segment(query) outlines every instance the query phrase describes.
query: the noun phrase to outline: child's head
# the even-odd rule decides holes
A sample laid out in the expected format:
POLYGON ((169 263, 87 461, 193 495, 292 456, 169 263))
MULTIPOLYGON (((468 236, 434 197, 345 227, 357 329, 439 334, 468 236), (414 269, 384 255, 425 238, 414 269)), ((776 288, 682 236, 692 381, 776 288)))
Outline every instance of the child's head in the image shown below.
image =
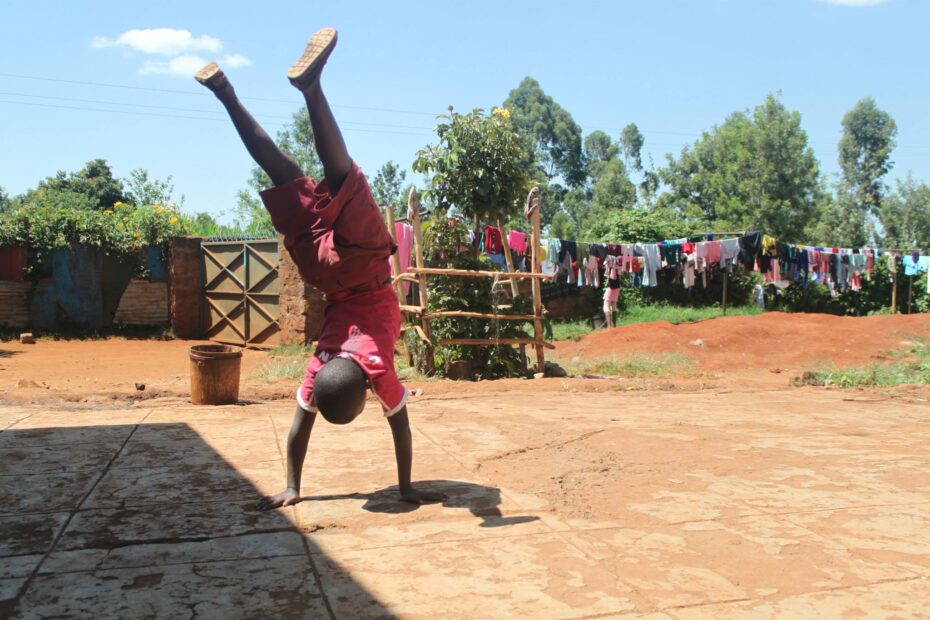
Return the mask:
POLYGON ((314 378, 313 391, 314 399, 321 414, 329 422, 335 424, 349 424, 361 413, 366 400, 367 380, 365 373, 360 366, 350 359, 336 357, 323 365, 314 378))

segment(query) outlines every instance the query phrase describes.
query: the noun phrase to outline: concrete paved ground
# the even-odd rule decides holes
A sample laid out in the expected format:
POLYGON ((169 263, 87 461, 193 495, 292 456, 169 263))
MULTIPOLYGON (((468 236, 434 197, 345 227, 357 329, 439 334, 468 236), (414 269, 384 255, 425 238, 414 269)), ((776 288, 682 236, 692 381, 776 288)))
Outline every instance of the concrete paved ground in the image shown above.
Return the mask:
POLYGON ((410 406, 416 440, 414 478, 449 495, 447 503, 414 509, 393 500, 395 473, 389 430, 373 406, 354 426, 336 428, 319 420, 306 469, 303 504, 265 514, 250 509, 260 495, 283 488, 283 447, 293 408, 290 403, 211 408, 165 403, 133 409, 55 412, 40 406, 0 406, 0 617, 356 617, 578 618, 582 617, 715 618, 828 617, 913 618, 930 616, 930 406, 919 400, 874 401, 839 391, 783 390, 761 393, 560 393, 519 396, 522 407, 500 407, 504 394, 421 401, 410 406), (641 456, 636 467, 615 465, 623 485, 598 497, 598 478, 564 491, 599 498, 584 513, 548 491, 563 472, 569 442, 592 454, 606 446, 641 456), (580 443, 595 434, 599 444, 580 443))

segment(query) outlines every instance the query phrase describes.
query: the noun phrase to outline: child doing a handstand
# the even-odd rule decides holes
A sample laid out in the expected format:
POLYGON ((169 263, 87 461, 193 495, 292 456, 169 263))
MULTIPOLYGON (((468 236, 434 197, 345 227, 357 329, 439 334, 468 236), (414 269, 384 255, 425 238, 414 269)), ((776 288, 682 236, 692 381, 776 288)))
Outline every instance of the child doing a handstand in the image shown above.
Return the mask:
POLYGON ((368 385, 379 399, 392 431, 397 464, 400 500, 416 504, 445 500, 442 494, 416 490, 411 483, 412 441, 406 405, 407 393, 395 374, 393 355, 400 328, 399 304, 390 284, 389 256, 396 250, 363 174, 351 158, 319 82, 322 70, 337 41, 335 29, 322 29, 312 36, 304 52, 287 73, 292 84, 303 94, 309 114, 317 152, 323 165, 324 181, 317 183, 307 177, 295 161, 281 151, 240 102, 230 82, 216 63, 208 63, 194 78, 212 91, 225 107, 248 152, 275 184, 260 195, 276 230, 284 236, 284 244, 303 278, 326 294, 324 320, 316 351, 309 363, 304 381, 297 392, 297 407, 287 443, 287 489, 262 499, 257 507, 263 511, 300 502, 301 472, 317 410, 332 424, 348 424, 363 410, 368 385))

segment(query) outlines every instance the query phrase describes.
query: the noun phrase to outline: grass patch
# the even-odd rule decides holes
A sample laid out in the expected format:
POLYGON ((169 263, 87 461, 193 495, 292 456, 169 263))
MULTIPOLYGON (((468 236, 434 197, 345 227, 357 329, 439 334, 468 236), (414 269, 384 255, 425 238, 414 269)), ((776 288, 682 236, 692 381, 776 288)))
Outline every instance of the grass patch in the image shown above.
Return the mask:
POLYGON ((570 364, 569 369, 574 374, 586 374, 606 376, 618 376, 627 377, 680 375, 692 362, 691 358, 679 353, 670 353, 662 355, 634 354, 622 357, 614 356, 570 364))
POLYGON ((581 337, 595 331, 588 320, 577 320, 575 321, 551 322, 552 334, 551 339, 555 341, 566 340, 578 341, 581 337))
MULTIPOLYGON (((656 305, 632 306, 627 308, 618 318, 618 325, 624 325, 649 322, 665 321, 676 324, 701 321, 724 316, 721 307, 704 307, 698 308, 682 306, 656 305)), ((754 305, 729 307, 725 316, 747 316, 761 314, 764 310, 754 305)))
POLYGON ((304 378, 309 360, 315 348, 311 345, 289 344, 276 347, 269 351, 269 359, 259 365, 256 372, 251 378, 270 382, 285 379, 299 380, 304 378))
POLYGON ((113 338, 121 338, 135 340, 154 340, 167 341, 176 339, 173 330, 168 326, 141 326, 116 324, 98 331, 90 331, 78 329, 63 329, 52 331, 40 331, 27 328, 12 328, 4 327, 0 328, 0 342, 18 342, 20 333, 29 332, 38 340, 66 341, 79 340, 85 341, 102 340, 113 338))
MULTIPOLYGON (((662 321, 677 324, 701 321, 724 316, 721 307, 703 307, 699 308, 656 304, 655 305, 631 306, 620 313, 617 319, 617 326, 662 321)), ((585 319, 556 322, 551 323, 552 332, 550 339, 554 341, 562 341, 566 340, 577 341, 586 335, 595 331, 589 320, 585 319)), ((765 311, 754 305, 729 307, 726 316, 747 316, 760 314, 765 311)))
MULTIPOLYGON (((284 379, 300 380, 304 378, 307 366, 315 348, 311 345, 290 344, 277 346, 269 351, 269 359, 259 365, 256 373, 249 378, 271 382, 284 379)), ((406 361, 402 355, 395 355, 395 367, 399 378, 404 381, 423 381, 431 379, 420 372, 414 367, 406 365, 406 361)))
POLYGON ((395 366, 396 372, 400 380, 404 382, 411 381, 426 381, 435 379, 437 377, 430 377, 420 371, 414 366, 408 365, 404 356, 402 355, 395 355, 395 366))
POLYGON ((844 388, 890 387, 907 384, 930 384, 930 341, 924 341, 894 357, 899 357, 902 361, 884 364, 875 364, 862 368, 844 369, 832 368, 809 371, 792 380, 792 385, 834 386, 844 388))

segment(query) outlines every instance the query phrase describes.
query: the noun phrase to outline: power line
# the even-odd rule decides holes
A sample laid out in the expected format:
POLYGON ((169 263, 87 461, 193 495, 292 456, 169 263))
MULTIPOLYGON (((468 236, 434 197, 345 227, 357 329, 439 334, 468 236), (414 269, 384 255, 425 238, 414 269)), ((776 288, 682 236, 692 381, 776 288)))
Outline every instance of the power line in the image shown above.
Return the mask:
MULTIPOLYGON (((156 117, 182 119, 204 121, 227 122, 226 119, 197 116, 189 116, 159 113, 155 112, 141 112, 129 110, 115 110, 107 109, 33 102, 13 101, 0 99, 0 103, 38 107, 73 110, 122 114, 127 115, 156 117)), ((345 131, 415 136, 432 136, 432 134, 358 128, 354 127, 342 127, 345 131)), ((286 123, 276 123, 268 126, 275 127, 285 127, 286 123)))
MULTIPOLYGON (((104 100, 75 98, 12 92, 0 92, 0 96, 9 96, 59 101, 128 107, 199 113, 213 115, 222 115, 225 119, 225 111, 213 109, 214 110, 183 108, 145 104, 118 102, 104 100)), ((421 126, 402 125, 356 121, 344 121, 339 124, 351 124, 378 127, 421 130, 431 132, 433 128, 421 126)), ((292 116, 263 114, 257 115, 262 118, 292 121, 292 116)))
MULTIPOLYGON (((211 94, 199 91, 145 87, 123 84, 73 80, 0 72, 0 77, 99 87, 203 97, 211 94)), ((217 111, 201 110, 144 104, 135 104, 16 93, 0 93, 5 96, 18 96, 104 105, 126 106, 208 114, 217 114, 217 111)), ((429 116, 434 119, 438 113, 420 111, 340 104, 332 104, 332 107, 365 111, 429 116)), ((659 135, 678 136, 697 139, 704 133, 641 129, 648 135, 659 135)), ((401 129, 428 130, 424 127, 347 121, 340 124, 345 126, 350 124, 401 129)), ((294 104, 293 100, 255 97, 240 97, 244 100, 265 102, 294 104)), ((896 145, 895 149, 916 150, 930 150, 930 146, 916 145, 896 145)), ((663 148, 681 148, 683 144, 674 144, 650 142, 646 146, 657 146, 663 148)), ((604 131, 623 131, 621 127, 585 124, 604 131)), ((102 110, 69 106, 58 106, 46 105, 43 107, 56 107, 67 109, 98 111, 102 110)), ((209 120, 218 120, 199 117, 191 117, 149 114, 155 116, 209 120)), ((290 121, 290 117, 261 114, 262 118, 273 118, 290 121)), ((809 142, 810 146, 834 147, 833 143, 809 142)), ((914 153, 901 153, 913 157, 926 157, 930 154, 914 153)), ((407 135, 403 132, 385 131, 384 133, 407 135)), ((812 149, 817 153, 828 153, 821 149, 812 149)), ((2 101, 6 103, 21 103, 28 105, 24 102, 2 101)))
MULTIPOLYGON (((116 88, 140 91, 167 93, 201 97, 210 95, 206 92, 200 91, 167 89, 108 83, 73 80, 7 73, 0 73, 0 77, 5 77, 41 81, 110 88, 116 88)), ((357 106, 341 104, 333 104, 332 107, 368 111, 388 112, 393 113, 429 116, 433 118, 442 113, 362 106, 357 106)), ((245 100, 293 104, 293 100, 253 97, 240 97, 245 100)))

